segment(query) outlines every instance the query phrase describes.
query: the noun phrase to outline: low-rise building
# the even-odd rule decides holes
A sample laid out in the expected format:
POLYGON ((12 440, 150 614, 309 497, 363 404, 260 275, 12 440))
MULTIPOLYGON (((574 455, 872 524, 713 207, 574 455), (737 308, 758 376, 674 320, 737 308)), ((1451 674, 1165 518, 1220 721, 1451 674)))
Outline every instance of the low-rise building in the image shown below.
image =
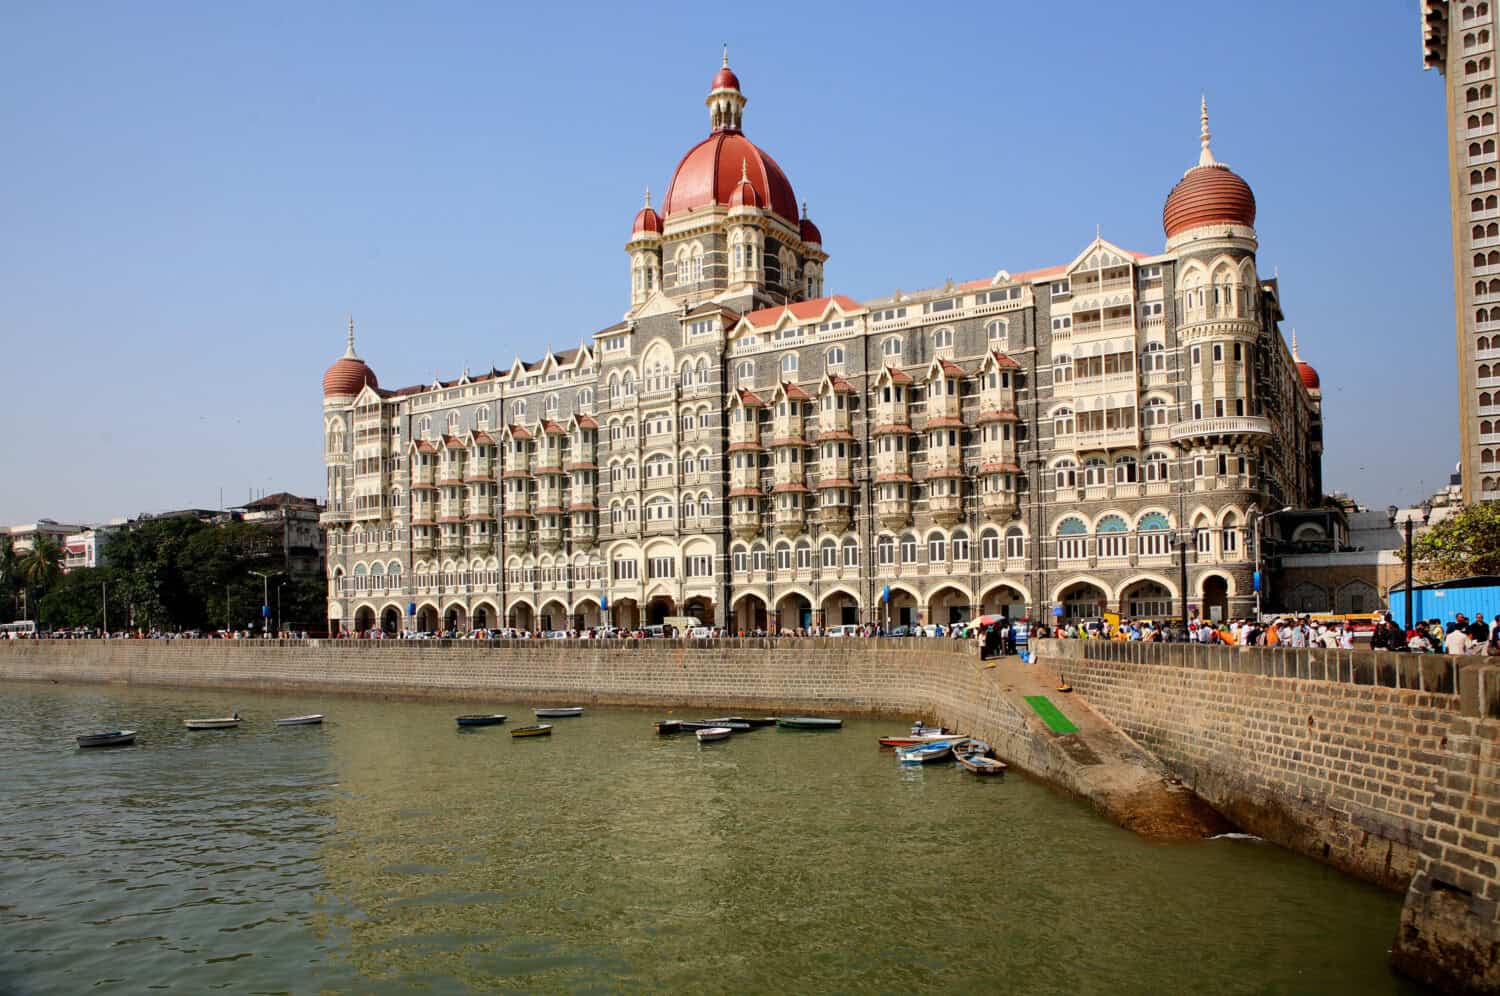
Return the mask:
POLYGON ((325 507, 317 499, 300 497, 286 492, 278 492, 247 503, 238 510, 243 521, 263 525, 279 536, 288 569, 294 571, 322 571, 324 554, 323 535, 319 519, 325 507))

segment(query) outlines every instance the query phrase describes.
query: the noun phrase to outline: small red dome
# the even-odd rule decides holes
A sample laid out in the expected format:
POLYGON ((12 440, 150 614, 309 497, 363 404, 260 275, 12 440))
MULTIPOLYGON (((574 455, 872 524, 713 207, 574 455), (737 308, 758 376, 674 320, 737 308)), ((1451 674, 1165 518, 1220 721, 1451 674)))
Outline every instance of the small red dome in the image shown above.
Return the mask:
POLYGON ((323 378, 323 392, 325 397, 357 395, 367 385, 378 390, 378 381, 374 372, 361 359, 347 355, 340 358, 329 367, 323 378))
POLYGON ((800 222, 800 234, 804 243, 822 245, 822 238, 820 230, 810 219, 803 217, 800 222))
POLYGON ((645 233, 660 235, 662 231, 661 218, 653 208, 646 206, 641 209, 635 217, 632 229, 632 234, 637 235, 645 233))
POLYGON ((740 132, 726 130, 713 133, 689 150, 680 162, 668 187, 662 214, 667 217, 713 204, 727 205, 741 181, 743 172, 759 197, 759 202, 792 225, 798 224, 797 200, 791 184, 776 162, 740 132))
POLYGON ((728 204, 732 208, 741 207, 764 208, 764 202, 757 190, 747 179, 742 179, 730 196, 728 204))
POLYGON ((727 89, 740 90, 740 83, 736 75, 726 64, 716 74, 711 82, 710 92, 720 89, 727 89))
POLYGON ((1256 208, 1253 192, 1246 182, 1225 165, 1213 163, 1194 167, 1173 188, 1166 201, 1163 211, 1163 223, 1166 235, 1169 239, 1181 232, 1204 224, 1225 223, 1254 228, 1256 208))
POLYGON ((1302 383, 1308 390, 1316 390, 1320 389, 1320 379, 1318 374, 1314 368, 1309 364, 1302 361, 1298 361, 1297 366, 1297 370, 1302 383))

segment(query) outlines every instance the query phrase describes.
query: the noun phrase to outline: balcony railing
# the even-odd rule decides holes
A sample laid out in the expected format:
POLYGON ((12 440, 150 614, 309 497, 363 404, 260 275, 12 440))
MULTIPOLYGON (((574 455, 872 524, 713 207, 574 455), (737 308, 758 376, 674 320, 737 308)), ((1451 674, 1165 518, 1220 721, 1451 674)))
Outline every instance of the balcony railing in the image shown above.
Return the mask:
POLYGON ((1172 427, 1171 437, 1174 442, 1179 440, 1198 437, 1262 435, 1271 435, 1271 427, 1268 419, 1256 416, 1234 416, 1188 420, 1172 427))

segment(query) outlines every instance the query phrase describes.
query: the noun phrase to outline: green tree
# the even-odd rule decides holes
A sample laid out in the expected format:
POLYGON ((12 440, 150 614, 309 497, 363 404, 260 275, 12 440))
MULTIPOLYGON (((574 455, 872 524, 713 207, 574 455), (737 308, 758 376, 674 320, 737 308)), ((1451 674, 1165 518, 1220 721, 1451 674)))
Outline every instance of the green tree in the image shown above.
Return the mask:
POLYGON ((62 575, 62 552, 60 546, 49 537, 38 535, 31 549, 20 559, 18 567, 21 577, 30 587, 43 590, 51 588, 62 575))
POLYGON ((126 624, 125 607, 120 586, 108 568, 97 567, 76 569, 64 575, 39 602, 40 614, 54 627, 87 627, 96 629, 102 627, 105 590, 107 585, 112 614, 110 622, 112 628, 121 628, 126 624))
POLYGON ((1413 543, 1413 573, 1420 581, 1440 581, 1469 576, 1500 574, 1500 503, 1486 502, 1468 505, 1454 515, 1425 530, 1413 543))
POLYGON ((9 622, 15 619, 18 601, 17 594, 17 559, 10 538, 4 536, 0 541, 0 622, 9 622))

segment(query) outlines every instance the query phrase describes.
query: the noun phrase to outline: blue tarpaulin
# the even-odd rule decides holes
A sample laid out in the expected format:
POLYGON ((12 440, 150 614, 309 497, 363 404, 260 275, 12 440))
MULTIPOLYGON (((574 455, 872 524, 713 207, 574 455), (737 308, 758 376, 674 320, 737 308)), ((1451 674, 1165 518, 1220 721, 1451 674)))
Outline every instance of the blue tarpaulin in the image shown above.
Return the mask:
MULTIPOLYGON (((1500 577, 1484 576, 1424 585, 1414 585, 1412 593, 1413 620, 1438 619, 1445 623, 1452 621, 1460 612, 1472 621, 1479 613, 1492 622, 1500 611, 1500 577)), ((1394 587, 1388 592, 1391 616, 1399 624, 1404 623, 1407 594, 1403 587, 1394 587)))

